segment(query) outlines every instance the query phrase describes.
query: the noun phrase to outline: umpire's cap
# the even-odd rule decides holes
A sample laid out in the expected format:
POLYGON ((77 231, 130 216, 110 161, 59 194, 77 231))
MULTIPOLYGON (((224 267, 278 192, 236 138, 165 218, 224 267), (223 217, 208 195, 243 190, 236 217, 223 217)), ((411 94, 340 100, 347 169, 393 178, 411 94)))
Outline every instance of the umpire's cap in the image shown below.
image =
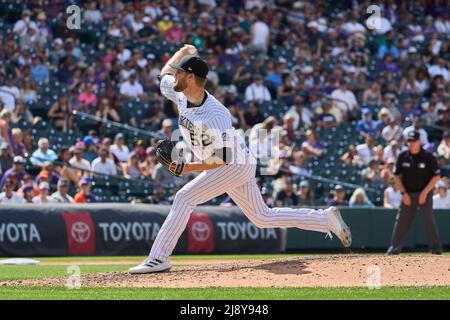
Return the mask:
POLYGON ((191 55, 187 55, 177 64, 170 64, 170 68, 171 67, 178 70, 189 72, 194 74, 198 77, 205 80, 209 70, 207 63, 201 58, 197 56, 191 55))
POLYGON ((408 132, 407 137, 407 141, 416 141, 420 139, 420 133, 417 131, 413 130, 413 131, 408 132))

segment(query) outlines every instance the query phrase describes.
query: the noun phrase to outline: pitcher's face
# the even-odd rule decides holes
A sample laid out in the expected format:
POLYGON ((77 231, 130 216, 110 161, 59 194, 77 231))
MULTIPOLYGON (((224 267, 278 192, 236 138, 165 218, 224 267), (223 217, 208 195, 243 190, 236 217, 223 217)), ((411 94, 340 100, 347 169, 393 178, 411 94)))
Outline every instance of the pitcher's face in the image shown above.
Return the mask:
POLYGON ((177 70, 175 76, 175 82, 173 86, 173 89, 177 92, 183 92, 187 87, 187 76, 188 76, 187 72, 179 70, 177 70))

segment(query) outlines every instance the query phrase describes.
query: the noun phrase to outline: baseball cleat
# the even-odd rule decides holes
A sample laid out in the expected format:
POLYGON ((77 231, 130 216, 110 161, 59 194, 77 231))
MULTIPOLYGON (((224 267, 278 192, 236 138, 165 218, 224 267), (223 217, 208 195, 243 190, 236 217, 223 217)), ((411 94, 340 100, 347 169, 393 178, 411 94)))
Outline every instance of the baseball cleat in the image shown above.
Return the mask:
POLYGON ((344 247, 349 247, 352 242, 352 238, 351 234, 350 229, 344 222, 340 213, 339 209, 333 206, 327 209, 326 208, 329 229, 340 239, 344 247))
POLYGON ((146 259, 143 263, 135 267, 133 267, 129 269, 129 273, 134 274, 140 274, 153 273, 167 271, 171 268, 171 265, 169 261, 163 261, 155 259, 155 260, 150 259, 146 259))

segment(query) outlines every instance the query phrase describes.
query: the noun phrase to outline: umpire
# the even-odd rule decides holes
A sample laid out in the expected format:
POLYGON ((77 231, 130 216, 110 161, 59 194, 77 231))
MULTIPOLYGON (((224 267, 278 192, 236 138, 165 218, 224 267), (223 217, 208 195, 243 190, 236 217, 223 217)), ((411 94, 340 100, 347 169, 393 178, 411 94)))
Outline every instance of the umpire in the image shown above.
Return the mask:
POLYGON ((442 248, 435 219, 432 213, 432 191, 437 182, 440 180, 440 172, 437 161, 433 155, 421 148, 420 135, 418 131, 410 131, 407 135, 408 150, 399 154, 395 167, 394 173, 395 181, 402 195, 402 201, 395 222, 391 241, 391 245, 387 251, 387 255, 399 254, 401 252, 404 240, 410 228, 418 208, 421 213, 426 230, 429 248, 432 254, 442 254, 442 248))

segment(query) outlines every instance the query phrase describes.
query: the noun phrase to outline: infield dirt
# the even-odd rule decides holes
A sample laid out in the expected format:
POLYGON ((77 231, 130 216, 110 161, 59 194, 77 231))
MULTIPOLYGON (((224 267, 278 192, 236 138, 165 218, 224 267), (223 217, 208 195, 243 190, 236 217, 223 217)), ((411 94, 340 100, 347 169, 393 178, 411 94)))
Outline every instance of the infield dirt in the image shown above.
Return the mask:
MULTIPOLYGON (((155 287, 178 288, 231 287, 342 287, 367 286, 369 280, 372 284, 380 278, 380 286, 437 286, 450 285, 450 256, 414 255, 388 256, 370 255, 335 255, 331 256, 307 256, 266 260, 207 261, 177 260, 171 271, 157 274, 135 275, 128 274, 124 265, 124 272, 99 273, 83 275, 81 279, 82 286, 97 287, 155 287)), ((63 286, 66 282, 66 277, 34 280, 11 281, 0 283, 0 285, 18 285, 63 286)))

